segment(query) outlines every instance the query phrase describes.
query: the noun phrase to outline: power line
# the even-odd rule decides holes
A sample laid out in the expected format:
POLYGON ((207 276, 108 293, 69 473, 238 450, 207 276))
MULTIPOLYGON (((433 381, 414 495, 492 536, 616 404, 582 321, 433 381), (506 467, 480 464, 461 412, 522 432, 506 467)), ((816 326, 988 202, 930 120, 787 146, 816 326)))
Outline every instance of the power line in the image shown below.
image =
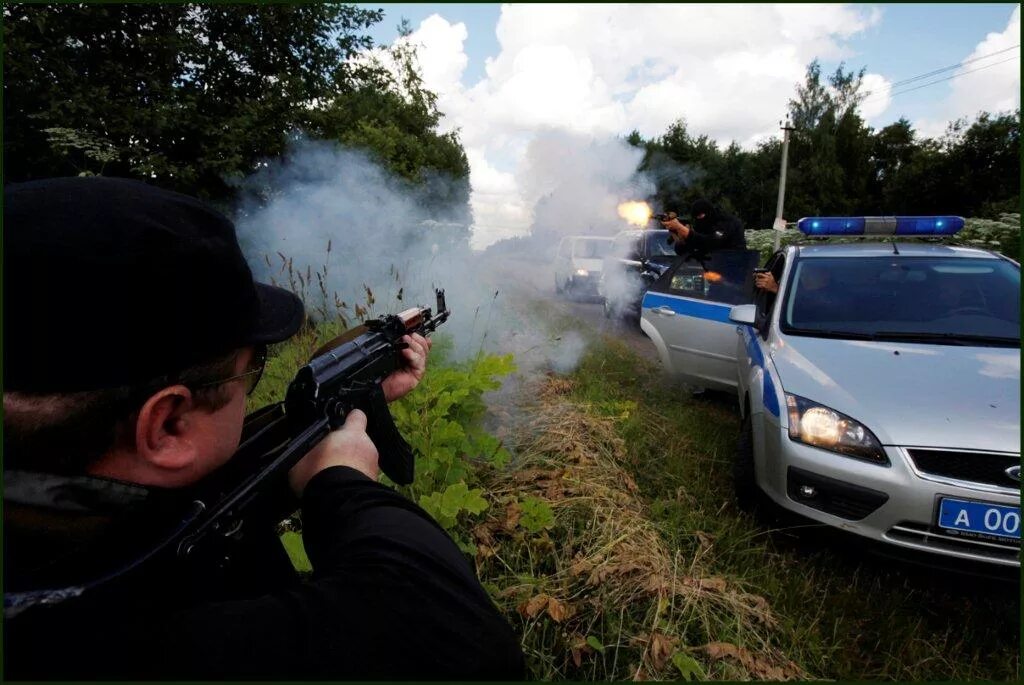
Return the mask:
POLYGON ((955 64, 895 82, 888 85, 888 90, 878 91, 867 91, 857 102, 858 106, 866 102, 880 98, 885 95, 892 97, 947 81, 994 66, 1018 59, 1019 57, 1014 57, 933 81, 911 88, 895 91, 899 87, 905 85, 962 67, 1019 48, 1019 43, 1003 49, 960 62, 955 64))
MULTIPOLYGON (((945 67, 889 84, 889 89, 894 89, 900 86, 933 76, 938 74, 957 69, 968 64, 992 57, 1020 47, 1019 43, 1004 49, 976 57, 972 59, 965 60, 957 64, 945 67)), ((865 95, 871 95, 872 91, 868 91, 865 95)))
POLYGON ((973 73, 1008 62, 1018 60, 1018 56, 989 64, 970 70, 958 73, 951 76, 936 80, 910 88, 905 89, 894 92, 890 91, 886 92, 878 93, 871 97, 867 97, 859 101, 859 104, 882 97, 886 95, 893 97, 907 93, 973 73))

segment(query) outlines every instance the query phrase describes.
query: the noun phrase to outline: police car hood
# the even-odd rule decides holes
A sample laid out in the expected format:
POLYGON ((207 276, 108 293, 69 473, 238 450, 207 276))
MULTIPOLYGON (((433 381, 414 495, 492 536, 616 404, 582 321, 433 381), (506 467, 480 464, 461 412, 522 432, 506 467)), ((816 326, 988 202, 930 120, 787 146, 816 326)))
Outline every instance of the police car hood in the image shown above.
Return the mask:
POLYGON ((773 350, 772 359, 785 391, 814 401, 848 415, 867 426, 883 444, 1019 452, 1020 448, 1020 350, 1016 348, 973 347, 842 340, 792 336, 786 336, 773 350))

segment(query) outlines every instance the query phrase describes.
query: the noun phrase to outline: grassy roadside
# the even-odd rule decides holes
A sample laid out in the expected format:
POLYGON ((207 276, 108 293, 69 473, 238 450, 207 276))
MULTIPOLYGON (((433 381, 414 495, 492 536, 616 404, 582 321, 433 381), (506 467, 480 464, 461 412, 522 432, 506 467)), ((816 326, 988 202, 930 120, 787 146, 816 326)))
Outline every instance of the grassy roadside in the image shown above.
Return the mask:
POLYGON ((658 370, 612 339, 594 342, 578 369, 565 379, 549 379, 540 389, 531 439, 518 447, 520 473, 544 472, 533 481, 504 474, 488 482, 492 497, 501 500, 502 492, 529 493, 548 503, 554 514, 546 552, 530 542, 496 544, 495 557, 480 560, 481 575, 493 586, 511 618, 521 625, 537 678, 644 678, 702 675, 713 678, 800 678, 928 680, 1016 680, 1019 672, 1019 589, 972 594, 876 563, 864 563, 826 548, 802 549, 737 510, 732 503, 729 468, 738 419, 728 403, 695 402, 659 376, 658 370), (621 467, 618 483, 606 483, 612 508, 593 506, 594 493, 572 489, 582 459, 603 455, 611 474, 621 467), (652 596, 639 591, 664 562, 664 576, 699 589, 681 599, 669 593, 652 596), (613 568, 596 587, 573 574, 596 559, 613 568), (621 547, 624 540, 640 542, 611 563, 594 550, 612 542, 621 547), (576 435, 563 434, 575 424, 576 435))

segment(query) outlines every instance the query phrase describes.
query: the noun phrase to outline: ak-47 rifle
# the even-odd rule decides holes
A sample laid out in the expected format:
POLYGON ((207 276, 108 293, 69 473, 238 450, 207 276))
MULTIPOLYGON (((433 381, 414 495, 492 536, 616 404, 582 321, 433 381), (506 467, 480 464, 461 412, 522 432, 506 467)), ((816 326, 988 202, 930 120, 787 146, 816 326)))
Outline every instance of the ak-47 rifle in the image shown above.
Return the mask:
POLYGON ((322 346, 298 372, 288 388, 284 401, 263 408, 246 417, 241 445, 224 470, 208 485, 203 511, 178 544, 178 555, 187 557, 198 553, 212 538, 238 536, 249 523, 246 513, 253 513, 258 524, 281 520, 295 508, 295 501, 273 503, 274 497, 287 492, 287 472, 328 434, 341 426, 352 409, 360 409, 367 415, 367 433, 379 451, 381 471, 397 484, 408 485, 414 478, 414 452, 396 428, 381 387, 385 378, 401 366, 402 337, 411 334, 429 335, 450 316, 443 290, 436 290, 436 314, 429 308, 417 307, 369 321, 322 346))
POLYGON ((428 335, 450 317, 443 290, 436 290, 436 312, 422 306, 369 321, 322 346, 296 374, 283 401, 261 408, 246 418, 239 448, 227 464, 181 495, 187 504, 185 511, 153 547, 114 572, 68 587, 4 594, 4 613, 8 618, 35 606, 53 605, 129 575, 154 560, 175 558, 199 569, 224 568, 231 565, 234 549, 248 541, 250 531, 266 530, 296 510, 299 504, 289 489, 287 479, 290 469, 344 420, 354 408, 367 414, 367 433, 379 451, 381 470, 396 484, 410 484, 414 476, 414 453, 395 426, 381 387, 385 378, 402 365, 403 336, 411 334, 428 335))

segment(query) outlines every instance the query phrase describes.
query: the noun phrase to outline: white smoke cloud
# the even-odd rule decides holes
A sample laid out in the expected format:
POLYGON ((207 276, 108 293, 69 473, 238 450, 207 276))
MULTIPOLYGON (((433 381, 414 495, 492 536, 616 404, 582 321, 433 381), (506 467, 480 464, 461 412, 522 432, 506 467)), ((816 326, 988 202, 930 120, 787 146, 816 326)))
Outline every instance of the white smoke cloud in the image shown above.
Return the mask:
POLYGON ((501 53, 486 62, 485 77, 472 86, 463 83, 465 27, 432 15, 408 38, 419 45, 425 83, 438 94, 445 130, 459 129, 470 159, 474 217, 473 244, 478 249, 507 236, 526 234, 534 221, 536 194, 522 184, 530 179, 531 162, 525 158, 533 140, 554 131, 608 141, 635 128, 648 137, 659 135, 675 120, 686 117, 691 127, 724 144, 734 140, 747 145, 779 132, 777 123, 811 59, 841 59, 847 55, 844 41, 879 22, 879 10, 845 5, 639 5, 503 5, 496 31, 501 53))
POLYGON ((304 292, 308 310, 315 316, 319 307, 334 315, 337 301, 348 305, 341 313, 354 322, 356 303, 366 307, 368 287, 377 303, 371 312, 372 316, 418 304, 433 306, 433 287, 446 288, 449 306, 458 313, 449 329, 457 329, 456 338, 468 344, 473 335, 466 314, 488 306, 477 285, 478 277, 470 264, 466 227, 452 222, 422 221, 424 194, 447 180, 437 179, 429 188, 416 188, 382 168, 365 153, 329 143, 303 140, 294 144, 287 156, 269 163, 264 171, 248 179, 242 186, 245 202, 236 220, 239 239, 256 278, 304 292))
POLYGON ((569 373, 578 365, 580 359, 586 348, 586 342, 579 332, 571 330, 555 340, 550 355, 550 364, 553 370, 559 373, 569 373))
POLYGON ((615 138, 599 138, 552 131, 536 134, 527 150, 516 181, 520 194, 534 208, 533 229, 543 228, 560 235, 589 234, 610 236, 628 227, 618 215, 616 208, 620 202, 644 197, 655 190, 653 183, 645 177, 637 175, 636 170, 643 156, 643 151, 615 138))
MULTIPOLYGON (((413 186, 384 169, 366 153, 323 141, 300 140, 280 159, 268 162, 264 170, 241 183, 243 203, 235 218, 240 244, 257 280, 289 288, 303 295, 309 314, 316 318, 338 314, 337 305, 343 301, 347 308, 339 312, 355 324, 355 305, 366 306, 369 291, 376 301, 368 313, 371 317, 399 311, 413 305, 434 306, 433 288, 444 288, 452 316, 442 330, 453 338, 456 357, 464 359, 480 351, 514 352, 534 348, 525 364, 570 370, 582 356, 582 344, 549 345, 549 335, 514 307, 522 305, 508 298, 508 274, 495 275, 490 265, 469 248, 467 227, 454 222, 422 220, 425 196, 436 193, 440 184, 456 182, 439 178, 424 187, 413 186)), ((498 189, 505 182, 499 174, 495 182, 498 189)))

